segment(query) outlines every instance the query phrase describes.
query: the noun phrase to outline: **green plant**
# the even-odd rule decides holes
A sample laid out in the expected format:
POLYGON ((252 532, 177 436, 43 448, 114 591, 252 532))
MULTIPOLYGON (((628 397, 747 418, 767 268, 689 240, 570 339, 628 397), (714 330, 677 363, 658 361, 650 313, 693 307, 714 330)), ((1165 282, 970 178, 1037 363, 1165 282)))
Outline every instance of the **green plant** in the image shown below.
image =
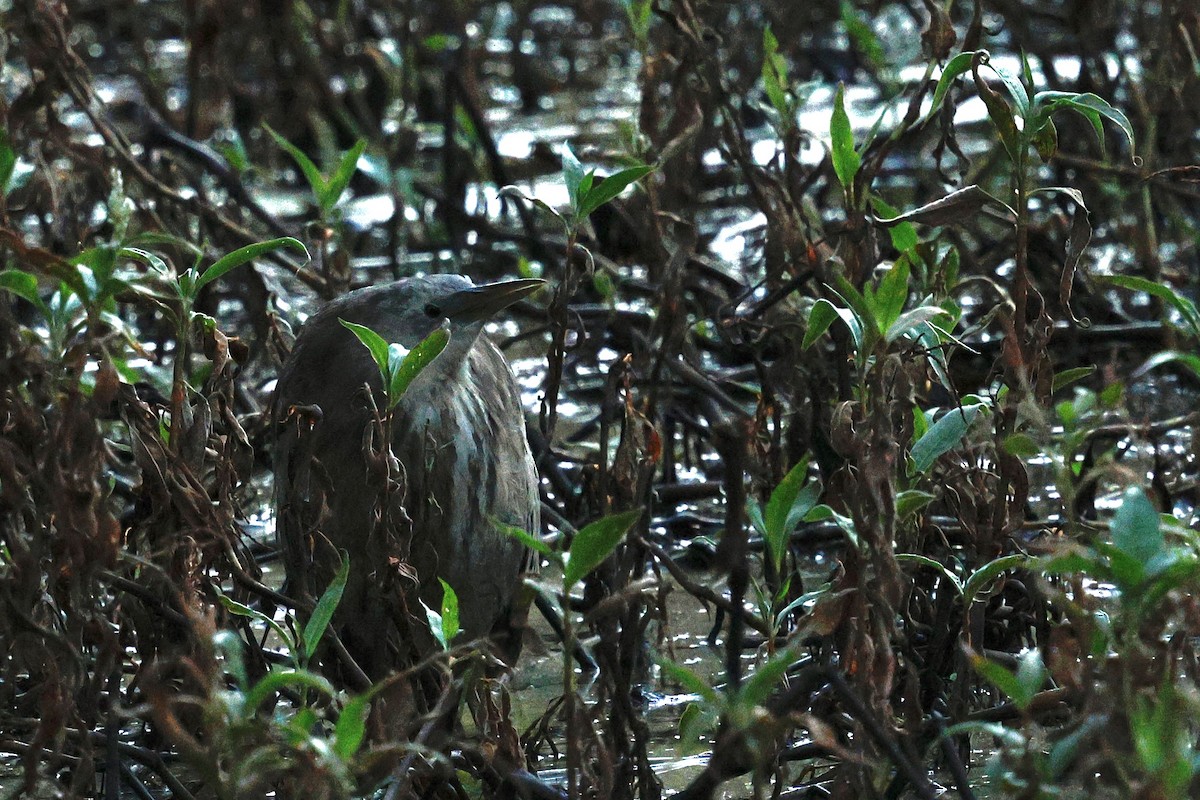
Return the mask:
POLYGON ((567 605, 571 591, 587 576, 611 555, 629 530, 643 516, 640 508, 603 517, 581 528, 572 537, 568 548, 555 547, 515 526, 500 525, 501 529, 535 552, 547 558, 561 575, 559 586, 551 587, 538 582, 532 582, 533 588, 554 604, 562 604, 563 633, 562 676, 568 747, 567 767, 568 775, 568 797, 578 797, 580 758, 578 732, 583 720, 577 719, 578 698, 573 663, 578 638, 567 605))

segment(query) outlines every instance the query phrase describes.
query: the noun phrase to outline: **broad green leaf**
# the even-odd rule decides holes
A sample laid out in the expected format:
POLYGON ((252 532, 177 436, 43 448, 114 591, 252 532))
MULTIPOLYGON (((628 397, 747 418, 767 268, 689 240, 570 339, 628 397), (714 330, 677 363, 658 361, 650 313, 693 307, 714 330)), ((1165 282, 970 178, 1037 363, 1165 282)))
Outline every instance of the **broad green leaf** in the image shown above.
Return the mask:
POLYGON ((852 191, 853 182, 861 164, 861 159, 854 147, 853 131, 846 111, 844 98, 845 88, 843 83, 839 83, 835 94, 830 124, 831 148, 831 156, 835 172, 839 182, 849 197, 852 191))
POLYGON ((891 343, 908 334, 914 339, 920 336, 920 326, 948 316, 947 312, 939 306, 925 305, 910 310, 900 315, 890 326, 884 334, 885 341, 891 343))
POLYGON ((746 514, 753 528, 766 540, 768 536, 768 531, 764 517, 762 508, 756 498, 747 497, 746 514))
POLYGON ((802 344, 802 349, 808 349, 820 336, 826 332, 832 323, 839 315, 839 310, 828 300, 821 298, 814 303, 810 312, 806 329, 802 344))
POLYGON ((1016 76, 1011 75, 1006 71, 989 64, 995 73, 1001 80, 1013 100, 1018 117, 1025 119, 1029 116, 1030 100, 1026 88, 1016 76))
POLYGON ((220 258, 204 271, 196 281, 193 289, 193 293, 197 292, 206 285, 220 278, 233 269, 251 261, 267 253, 286 247, 303 254, 305 259, 309 259, 308 252, 303 243, 292 237, 280 237, 275 239, 244 246, 220 258))
POLYGON ((571 544, 564 572, 563 582, 564 590, 568 592, 581 580, 610 555, 628 531, 642 515, 642 509, 635 509, 605 517, 589 524, 576 533, 571 544))
POLYGON ((356 170, 358 162, 366 147, 367 143, 365 139, 359 139, 352 147, 345 152, 339 162, 337 167, 317 197, 320 208, 325 212, 334 207, 348 185, 356 170))
POLYGON ((6 290, 24 299, 40 309, 45 310, 45 305, 38 293, 38 281, 35 275, 18 269, 7 269, 0 272, 0 289, 6 290))
POLYGON ((119 249, 118 255, 127 258, 149 265, 157 272, 161 275, 166 276, 170 275, 170 270, 165 260, 155 254, 140 248, 126 246, 119 249))
POLYGON ((1032 134, 1031 141, 1043 162, 1048 163, 1058 151, 1058 139, 1056 127, 1052 120, 1046 119, 1044 123, 1032 134))
POLYGON ((1137 370, 1136 375, 1143 375, 1153 369, 1166 364, 1178 364, 1192 373, 1195 378, 1200 379, 1200 357, 1195 354, 1173 350, 1157 352, 1144 362, 1137 370))
POLYGON ((898 519, 903 519, 921 510, 936 498, 933 494, 920 490, 910 489, 898 492, 895 499, 896 515, 898 519))
POLYGON ((388 393, 390 411, 395 406, 416 377, 444 350, 450 339, 449 325, 445 323, 440 327, 434 330, 405 356, 398 367, 392 373, 388 393))
POLYGON ((1113 542, 1118 549, 1145 564, 1161 553, 1166 545, 1158 514, 1143 490, 1139 487, 1131 487, 1125 491, 1122 503, 1111 520, 1111 530, 1113 542))
POLYGON ((913 445, 911 453, 918 473, 925 473, 937 458, 959 445, 982 406, 972 405, 953 409, 948 412, 933 424, 926 433, 913 445))
POLYGON ((627 168, 605 178, 597 185, 587 190, 580 202, 579 213, 580 218, 586 218, 598 208, 616 197, 628 186, 653 171, 653 166, 644 165, 627 168))
POLYGON ((389 375, 389 345, 384 339, 368 327, 347 321, 339 317, 339 322, 354 334, 363 345, 368 349, 380 372, 381 376, 389 375))
MULTIPOLYGON (((913 225, 907 222, 899 222, 887 226, 892 245, 901 254, 906 254, 915 249, 919 242, 919 237, 913 225)), ((898 210, 877 196, 871 198, 871 203, 877 215, 876 219, 892 220, 900 215, 898 210)))
POLYGON ((306 154, 264 122, 263 127, 274 140, 278 146, 291 156, 308 182, 314 198, 319 201, 326 189, 326 181, 317 166, 306 154))
POLYGON ((311 658, 315 653, 318 645, 329 625, 340 602, 347 582, 350 564, 348 552, 340 550, 341 562, 338 571, 315 605, 313 612, 306 624, 301 639, 305 658, 311 658))

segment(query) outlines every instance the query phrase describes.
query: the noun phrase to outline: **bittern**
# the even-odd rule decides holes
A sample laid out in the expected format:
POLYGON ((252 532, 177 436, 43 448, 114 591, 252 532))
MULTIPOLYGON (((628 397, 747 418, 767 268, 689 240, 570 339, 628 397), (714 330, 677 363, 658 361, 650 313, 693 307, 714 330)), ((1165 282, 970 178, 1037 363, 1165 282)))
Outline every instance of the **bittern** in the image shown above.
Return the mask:
POLYGON ((339 568, 339 550, 349 555, 350 573, 333 625, 349 651, 372 681, 429 653, 434 644, 415 596, 436 611, 441 605, 443 578, 458 594, 462 638, 493 637, 507 659, 516 658, 523 615, 515 598, 527 551, 500 526, 514 526, 537 536, 539 529, 538 478, 526 437, 518 386, 506 359, 482 331, 488 318, 542 286, 539 280, 515 280, 477 286, 461 275, 432 275, 361 289, 328 303, 305 323, 279 377, 273 409, 276 424, 275 477, 278 528, 290 590, 317 598, 339 568), (414 380, 392 412, 390 449, 403 468, 388 468, 388 448, 378 443, 379 419, 386 413, 378 367, 367 350, 339 320, 365 325, 390 342, 412 349, 436 328, 449 322, 450 338, 445 348, 414 380), (396 509, 387 507, 401 494, 396 509))

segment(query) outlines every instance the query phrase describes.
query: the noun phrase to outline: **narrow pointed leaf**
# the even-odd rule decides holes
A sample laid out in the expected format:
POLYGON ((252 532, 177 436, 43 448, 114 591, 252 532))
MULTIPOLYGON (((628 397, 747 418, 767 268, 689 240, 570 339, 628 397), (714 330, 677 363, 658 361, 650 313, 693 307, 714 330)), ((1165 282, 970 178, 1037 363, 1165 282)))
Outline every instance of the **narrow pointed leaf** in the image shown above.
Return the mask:
POLYGON ((382 376, 389 375, 389 350, 388 343, 370 328, 339 318, 339 322, 354 334, 363 345, 368 349, 382 376))
POLYGON ((280 237, 274 239, 245 246, 223 256, 206 269, 195 282, 193 293, 197 292, 206 285, 218 279, 235 268, 251 261, 265 254, 285 247, 303 254, 304 258, 308 260, 308 252, 303 243, 292 237, 280 237))
POLYGON ((342 562, 337 573, 318 601, 309 620, 305 626, 302 637, 303 651, 305 657, 312 657, 330 622, 341 600, 347 581, 349 569, 349 557, 347 551, 341 551, 342 562))
POLYGON ((313 161, 302 151, 280 134, 264 123, 263 127, 274 140, 280 148, 287 152, 295 162, 308 182, 314 198, 320 198, 325 190, 326 182, 320 171, 313 161))
POLYGON ((835 94, 830 124, 831 148, 831 156, 835 172, 839 182, 847 194, 851 191, 855 177, 861 164, 861 159, 854 147, 853 131, 845 107, 844 95, 845 86, 840 82, 835 94))
POLYGON ((358 162, 366 148, 367 143, 365 139, 359 139, 351 148, 344 153, 333 173, 319 195, 318 200, 321 210, 325 212, 334 207, 351 180, 357 168, 358 162))
POLYGON ((433 331, 404 357, 398 368, 393 371, 388 392, 390 406, 394 407, 414 380, 445 348, 450 338, 449 326, 445 323, 433 331))

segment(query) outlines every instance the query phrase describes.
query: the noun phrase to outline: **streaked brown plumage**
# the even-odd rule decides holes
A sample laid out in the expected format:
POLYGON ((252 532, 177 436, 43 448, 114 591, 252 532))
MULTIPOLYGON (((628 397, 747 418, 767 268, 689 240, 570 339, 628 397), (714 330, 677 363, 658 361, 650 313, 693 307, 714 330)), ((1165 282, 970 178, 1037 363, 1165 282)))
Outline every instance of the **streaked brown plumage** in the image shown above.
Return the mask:
MULTIPOLYGON (((419 597, 432 608, 438 608, 443 594, 437 578, 445 579, 458 593, 463 638, 494 635, 507 657, 516 657, 523 614, 513 606, 526 551, 496 526, 500 522, 537 534, 539 527, 537 476, 526 438, 518 388, 506 360, 482 332, 484 322, 498 311, 539 288, 541 281, 512 281, 477 287, 459 275, 417 277, 354 291, 326 305, 306 322, 280 375, 272 413, 280 431, 275 452, 276 504, 290 590, 318 597, 337 569, 337 549, 349 553, 351 572, 334 624, 346 646, 372 680, 429 652, 433 643, 411 591, 413 572, 420 583, 419 597), (447 318, 452 335, 445 349, 414 381, 395 410, 391 447, 403 467, 403 509, 411 519, 411 549, 404 553, 405 524, 379 524, 387 514, 379 502, 388 471, 367 455, 382 450, 369 437, 371 415, 363 386, 370 385, 381 402, 379 371, 365 348, 338 318, 370 327, 388 341, 412 348, 447 318)), ((389 518, 403 519, 397 508, 389 518)))

